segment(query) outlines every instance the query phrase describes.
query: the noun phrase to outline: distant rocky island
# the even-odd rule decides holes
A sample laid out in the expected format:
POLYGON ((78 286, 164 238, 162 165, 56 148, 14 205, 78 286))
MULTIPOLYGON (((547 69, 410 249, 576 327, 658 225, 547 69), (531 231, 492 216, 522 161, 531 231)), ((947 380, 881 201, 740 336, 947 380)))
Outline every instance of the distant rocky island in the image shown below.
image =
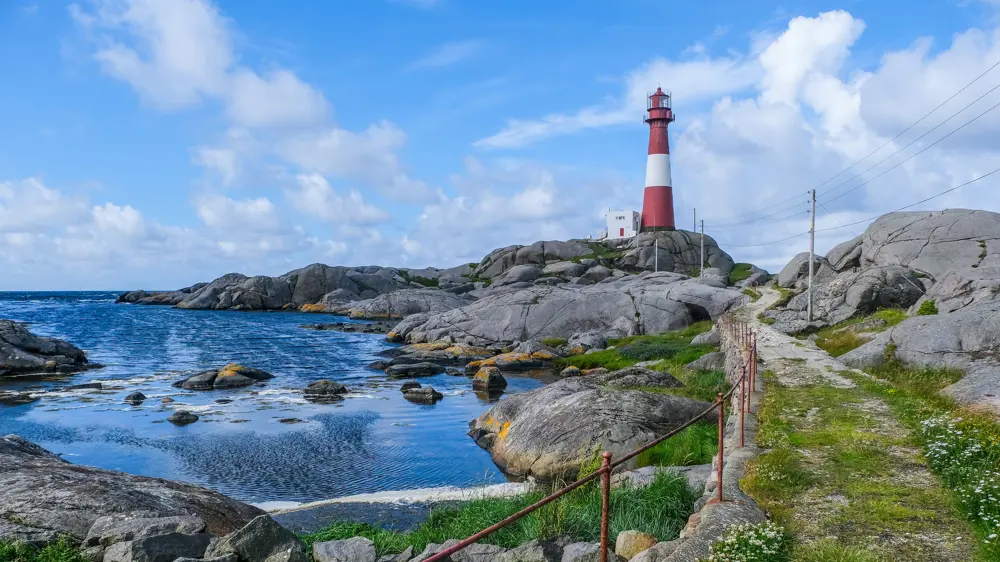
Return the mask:
MULTIPOLYGON (((604 337, 619 337, 681 328, 697 320, 713 319, 740 302, 744 296, 727 286, 735 261, 710 237, 704 236, 705 263, 701 264, 702 235, 680 230, 642 233, 630 239, 603 241, 544 241, 525 246, 510 246, 492 251, 479 262, 446 269, 405 269, 379 266, 347 267, 315 264, 275 277, 228 274, 209 282, 170 292, 133 291, 122 294, 117 302, 151 305, 170 305, 187 309, 217 309, 268 311, 290 310, 333 313, 366 320, 402 320, 389 335, 389 340, 410 343, 442 341, 479 345, 506 345, 557 338, 584 338, 588 332, 598 332, 604 337)), ((769 274, 755 267, 743 282, 762 282, 769 274)))

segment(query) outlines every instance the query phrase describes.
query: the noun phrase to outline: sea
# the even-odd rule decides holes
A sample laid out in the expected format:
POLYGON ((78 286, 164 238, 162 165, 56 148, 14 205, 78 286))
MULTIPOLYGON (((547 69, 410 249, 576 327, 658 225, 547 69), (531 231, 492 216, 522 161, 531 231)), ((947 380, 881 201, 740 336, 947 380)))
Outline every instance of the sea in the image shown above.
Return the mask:
POLYGON ((545 377, 509 376, 506 394, 488 399, 473 393, 468 378, 442 375, 419 379, 445 395, 434 405, 411 404, 402 397, 399 381, 388 380, 383 373, 365 367, 390 345, 382 335, 307 330, 301 324, 351 320, 331 315, 282 312, 194 311, 162 306, 114 304, 118 292, 0 292, 0 318, 25 322, 34 334, 62 338, 85 350, 90 360, 106 367, 72 375, 0 379, 0 390, 31 391, 42 398, 32 404, 0 408, 0 435, 17 434, 77 464, 199 484, 248 503, 308 502, 362 493, 445 486, 477 486, 507 481, 488 456, 467 434, 469 421, 486 411, 494 400, 543 386, 545 377), (170 384, 198 371, 233 362, 270 371, 276 377, 262 386, 230 390, 186 391, 170 384), (312 404, 303 398, 302 388, 321 378, 341 382, 352 390, 345 400, 331 405, 312 404), (200 421, 181 427, 165 420, 177 408, 198 413, 200 421), (149 397, 140 407, 125 404, 123 398, 136 390, 149 397), (103 390, 68 390, 68 386, 101 381, 103 390))

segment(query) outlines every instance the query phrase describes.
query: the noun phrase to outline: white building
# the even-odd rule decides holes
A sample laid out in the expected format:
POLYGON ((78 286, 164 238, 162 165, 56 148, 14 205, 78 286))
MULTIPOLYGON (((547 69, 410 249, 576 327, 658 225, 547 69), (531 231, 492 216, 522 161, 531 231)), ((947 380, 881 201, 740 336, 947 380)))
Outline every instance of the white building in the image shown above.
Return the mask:
POLYGON ((607 239, 616 239, 629 238, 634 236, 639 232, 640 226, 641 214, 636 211, 614 210, 609 210, 606 216, 607 222, 607 239))

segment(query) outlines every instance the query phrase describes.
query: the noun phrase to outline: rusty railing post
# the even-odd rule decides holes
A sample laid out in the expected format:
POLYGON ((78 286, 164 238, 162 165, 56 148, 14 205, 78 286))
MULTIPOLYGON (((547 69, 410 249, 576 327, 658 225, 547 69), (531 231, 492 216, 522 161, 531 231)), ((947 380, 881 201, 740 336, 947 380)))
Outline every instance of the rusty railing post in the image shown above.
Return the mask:
POLYGON ((601 483, 602 493, 601 536, 600 534, 600 562, 607 562, 607 555, 609 539, 610 497, 611 477, 611 465, 612 453, 605 451, 603 455, 601 483))
POLYGON ((740 405, 739 409, 740 413, 739 418, 739 447, 744 448, 744 411, 749 402, 746 390, 748 381, 748 370, 746 365, 744 365, 743 374, 741 378, 740 391, 740 405))
POLYGON ((724 404, 723 395, 721 392, 717 394, 717 404, 719 409, 718 420, 718 458, 717 489, 718 487, 717 498, 718 502, 723 502, 723 490, 722 492, 723 480, 724 452, 724 431, 725 427, 724 414, 724 404))

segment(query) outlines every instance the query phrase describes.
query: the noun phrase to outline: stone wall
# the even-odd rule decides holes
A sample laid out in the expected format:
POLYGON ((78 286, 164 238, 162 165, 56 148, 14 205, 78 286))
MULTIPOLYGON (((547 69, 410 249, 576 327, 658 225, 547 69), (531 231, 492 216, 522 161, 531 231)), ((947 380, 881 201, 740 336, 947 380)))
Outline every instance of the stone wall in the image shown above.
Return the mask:
MULTIPOLYGON (((740 489, 739 481, 745 474, 747 463, 762 451, 754 444, 756 430, 756 413, 764 391, 763 382, 759 375, 750 394, 750 413, 744 413, 743 427, 744 447, 739 446, 740 420, 739 416, 740 402, 739 388, 730 399, 730 414, 725 425, 722 478, 723 503, 716 503, 718 475, 718 455, 713 465, 713 472, 708 481, 703 495, 696 503, 695 510, 679 537, 679 546, 668 556, 651 562, 692 562, 707 558, 711 545, 720 540, 730 526, 741 524, 755 524, 764 521, 767 517, 754 501, 740 489)), ((732 337, 727 327, 733 319, 732 314, 727 314, 713 328, 719 332, 721 350, 725 355, 725 366, 728 379, 732 385, 742 376, 742 367, 749 359, 749 350, 732 337)))

